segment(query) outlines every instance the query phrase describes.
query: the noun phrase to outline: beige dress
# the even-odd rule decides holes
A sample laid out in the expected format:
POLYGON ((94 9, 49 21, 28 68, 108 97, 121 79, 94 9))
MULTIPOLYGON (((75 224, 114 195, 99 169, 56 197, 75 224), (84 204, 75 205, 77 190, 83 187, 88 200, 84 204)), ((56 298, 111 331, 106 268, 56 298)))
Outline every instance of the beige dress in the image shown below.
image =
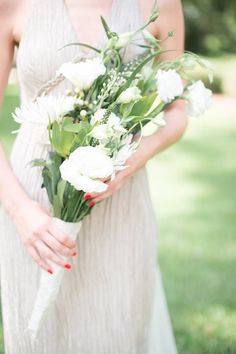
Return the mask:
MULTIPOLYGON (((72 270, 68 270, 62 284, 58 298, 51 308, 35 346, 32 346, 26 327, 31 314, 38 287, 41 270, 28 253, 22 243, 13 223, 1 207, 0 240, 0 275, 5 354, 177 354, 157 262, 157 234, 155 217, 151 201, 145 167, 137 173, 113 196, 95 206, 90 216, 86 218, 77 241, 78 257, 73 257, 72 270)), ((57 49, 78 39, 71 23, 63 0, 38 0, 34 3, 22 38, 17 57, 17 65, 22 103, 31 100, 43 84, 53 77, 61 64, 72 59, 78 52, 78 47, 69 47, 61 51, 57 49)), ((29 195, 43 205, 49 208, 49 204, 45 191, 41 189, 41 176, 38 169, 30 167, 28 162, 35 158, 45 158, 48 152, 45 145, 38 143, 38 130, 23 125, 16 139, 10 159, 13 171, 29 195)), ((134 0, 114 0, 109 18, 110 25, 119 32, 136 29, 141 20, 138 1, 134 0)), ((126 54, 126 59, 133 57, 138 53, 134 50, 126 54)), ((67 85, 63 82, 54 91, 63 91, 67 85)))

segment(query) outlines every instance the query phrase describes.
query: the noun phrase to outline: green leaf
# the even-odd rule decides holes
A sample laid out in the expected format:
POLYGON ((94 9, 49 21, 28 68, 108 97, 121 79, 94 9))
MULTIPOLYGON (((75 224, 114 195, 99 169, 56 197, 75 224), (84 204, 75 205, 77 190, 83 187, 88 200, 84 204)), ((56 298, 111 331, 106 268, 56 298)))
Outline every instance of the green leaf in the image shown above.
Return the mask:
POLYGON ((156 108, 155 106, 155 109, 148 114, 149 119, 150 118, 154 118, 159 114, 165 110, 169 105, 170 103, 161 102, 156 108))
POLYGON ((135 103, 135 101, 131 102, 127 104, 121 104, 120 107, 120 111, 121 115, 125 118, 129 116, 132 109, 135 103))
POLYGON ((112 36, 113 36, 111 31, 108 25, 103 16, 100 16, 101 21, 106 34, 108 39, 112 38, 112 36))
POLYGON ((64 126, 63 125, 63 130, 67 132, 79 133, 77 132, 79 132, 81 128, 80 127, 80 123, 72 123, 68 124, 64 126))
POLYGON ((46 167, 45 167, 42 172, 43 181, 43 185, 46 189, 49 200, 52 205, 53 202, 53 196, 52 185, 52 181, 51 174, 48 168, 46 167))
POLYGON ((92 128, 91 124, 87 122, 83 122, 82 120, 79 125, 79 129, 76 136, 75 143, 73 147, 74 148, 76 148, 78 146, 82 146, 86 144, 86 139, 89 133, 91 132, 92 128))
POLYGON ((64 203, 63 199, 64 201, 64 196, 65 188, 67 183, 66 181, 61 179, 58 183, 57 187, 57 191, 58 197, 61 205, 62 207, 64 203))
POLYGON ((60 200, 58 196, 59 195, 54 195, 53 198, 53 216, 59 218, 60 218, 61 214, 61 205, 60 200))
POLYGON ((57 185, 61 177, 60 172, 60 168, 59 170, 62 160, 62 158, 55 152, 50 152, 49 159, 48 170, 49 168, 51 179, 51 183, 52 193, 55 194, 57 193, 57 185))
POLYGON ((143 97, 137 102, 134 105, 130 113, 130 115, 135 116, 143 116, 149 111, 153 104, 157 96, 157 93, 155 92, 151 94, 143 97))
POLYGON ((81 121, 81 122, 73 124, 72 123, 68 124, 63 127, 63 130, 67 132, 72 132, 77 134, 74 137, 74 142, 73 149, 77 147, 79 144, 79 146, 84 144, 87 136, 90 132, 92 129, 92 128, 91 124, 85 121, 81 121))
POLYGON ((62 125, 55 121, 52 126, 51 137, 51 142, 53 147, 58 154, 64 158, 68 156, 73 145, 74 139, 74 133, 65 131, 62 125))

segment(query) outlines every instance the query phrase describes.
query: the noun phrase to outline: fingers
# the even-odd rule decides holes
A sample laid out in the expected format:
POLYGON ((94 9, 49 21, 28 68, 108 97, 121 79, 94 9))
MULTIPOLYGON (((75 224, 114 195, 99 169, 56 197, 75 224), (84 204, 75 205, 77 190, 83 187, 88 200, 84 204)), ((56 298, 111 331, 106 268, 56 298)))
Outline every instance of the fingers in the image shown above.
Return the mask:
POLYGON ((51 267, 47 262, 46 260, 42 259, 40 255, 34 246, 28 245, 27 247, 29 252, 31 256, 38 265, 44 270, 50 273, 54 272, 53 271, 51 268, 51 267))
POLYGON ((47 246, 44 242, 40 240, 36 240, 34 244, 35 244, 35 248, 36 248, 41 258, 45 259, 49 259, 61 267, 70 269, 72 265, 68 264, 67 260, 64 259, 58 255, 54 252, 53 252, 51 248, 47 246))
POLYGON ((110 182, 106 191, 102 193, 98 193, 94 195, 91 201, 92 202, 95 204, 109 197, 117 190, 121 187, 121 184, 116 183, 112 182, 110 182))
POLYGON ((63 255, 63 256, 70 257, 76 254, 76 247, 72 248, 68 247, 64 244, 60 242, 53 236, 50 233, 46 232, 42 234, 42 241, 47 245, 55 252, 55 251, 63 255))
POLYGON ((66 234, 58 228, 55 224, 51 223, 49 224, 48 230, 52 236, 56 238, 59 242, 63 244, 67 247, 72 251, 75 249, 76 245, 75 241, 74 241, 66 234))
POLYGON ((120 188, 126 179, 127 178, 125 173, 123 171, 117 173, 115 179, 107 183, 108 187, 106 191, 101 193, 90 193, 91 199, 91 201, 89 202, 97 203, 109 197, 120 188))
POLYGON ((115 183, 110 181, 108 182, 107 183, 108 187, 105 192, 100 193, 94 192, 87 194, 89 193, 85 193, 84 198, 86 200, 94 201, 95 198, 100 197, 104 197, 102 196, 110 194, 110 191, 114 184, 115 183))
POLYGON ((93 198, 92 202, 95 204, 111 196, 114 192, 113 190, 109 190, 105 192, 100 195, 96 196, 98 197, 93 198))

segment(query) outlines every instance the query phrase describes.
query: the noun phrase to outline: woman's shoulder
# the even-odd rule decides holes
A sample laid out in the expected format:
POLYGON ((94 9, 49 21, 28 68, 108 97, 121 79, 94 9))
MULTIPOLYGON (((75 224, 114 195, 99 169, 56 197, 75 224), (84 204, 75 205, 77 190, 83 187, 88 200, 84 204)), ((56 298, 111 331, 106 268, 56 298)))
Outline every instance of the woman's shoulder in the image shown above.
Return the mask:
POLYGON ((17 43, 20 38, 21 29, 23 22, 24 24, 25 13, 27 13, 27 10, 31 1, 32 0, 0 0, 0 12, 1 30, 6 33, 7 31, 10 36, 11 36, 13 41, 17 43))
POLYGON ((6 27, 9 29, 12 27, 13 27, 17 14, 19 11, 24 1, 22 0, 0 0, 0 16, 1 26, 1 30, 3 30, 3 32, 6 27))
MULTIPOLYGON (((181 6, 181 0, 157 0, 156 3, 156 5, 160 11, 164 9, 164 10, 171 7, 174 9, 174 8, 179 6, 180 4, 181 6)), ((146 9, 147 12, 150 12, 154 4, 154 1, 152 0, 141 0, 141 5, 144 10, 146 9)))
POLYGON ((23 0, 0 0, 0 15, 3 19, 3 17, 8 17, 15 14, 15 13, 19 8, 23 2, 23 0))
MULTIPOLYGON (((155 37, 166 37, 167 32, 172 29, 173 23, 176 28, 176 22, 182 23, 182 5, 181 0, 157 0, 156 4, 159 10, 160 14, 158 20, 150 24, 149 29, 155 37)), ((153 0, 141 0, 142 11, 146 20, 147 20, 149 16, 154 3, 153 0)))

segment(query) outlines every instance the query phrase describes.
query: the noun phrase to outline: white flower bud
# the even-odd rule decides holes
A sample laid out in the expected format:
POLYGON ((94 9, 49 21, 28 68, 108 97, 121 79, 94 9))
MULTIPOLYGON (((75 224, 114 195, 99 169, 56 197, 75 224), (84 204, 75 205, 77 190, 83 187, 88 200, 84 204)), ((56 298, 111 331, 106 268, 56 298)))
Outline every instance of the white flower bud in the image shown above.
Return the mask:
POLYGON ((74 91, 76 94, 80 94, 81 91, 80 88, 76 87, 74 90, 74 91))
POLYGON ((81 110, 80 112, 80 116, 83 117, 85 117, 87 115, 87 111, 85 110, 81 110))
POLYGON ((82 106, 84 103, 85 102, 81 99, 78 99, 77 102, 77 104, 82 106))
POLYGON ((141 94, 141 92, 138 87, 130 87, 121 93, 117 100, 117 103, 124 103, 126 104, 132 102, 130 101, 135 101, 140 99, 141 97, 140 92, 141 94))

